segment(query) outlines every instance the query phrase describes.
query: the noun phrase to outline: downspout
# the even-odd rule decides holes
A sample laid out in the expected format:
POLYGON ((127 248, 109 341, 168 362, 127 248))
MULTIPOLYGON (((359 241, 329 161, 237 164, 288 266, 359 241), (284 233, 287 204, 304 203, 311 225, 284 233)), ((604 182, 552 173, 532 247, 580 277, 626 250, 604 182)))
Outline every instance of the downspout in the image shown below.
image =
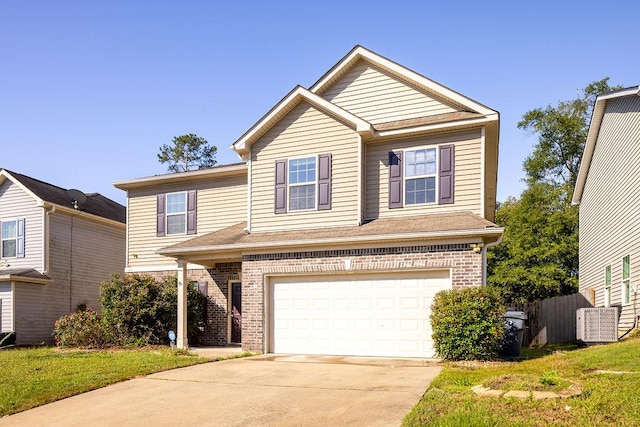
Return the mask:
POLYGON ((50 268, 50 215, 56 212, 56 206, 51 206, 48 210, 45 208, 44 240, 43 245, 43 274, 48 275, 50 268))
POLYGON ((488 243, 487 243, 483 246, 481 251, 482 261, 482 285, 484 286, 486 285, 487 275, 487 249, 490 247, 496 246, 501 243, 502 239, 502 235, 500 235, 498 239, 495 241, 488 243))
POLYGON ((247 225, 245 231, 250 234, 251 230, 251 212, 252 190, 251 192, 252 186, 252 170, 251 151, 251 147, 249 147, 248 155, 245 160, 247 165, 247 208, 246 206, 247 212, 247 218, 246 223, 247 225))
POLYGON ((362 136, 358 133, 358 167, 357 171, 358 175, 357 184, 357 201, 358 205, 357 218, 357 226, 362 225, 363 221, 363 196, 362 185, 364 169, 363 146, 362 136))

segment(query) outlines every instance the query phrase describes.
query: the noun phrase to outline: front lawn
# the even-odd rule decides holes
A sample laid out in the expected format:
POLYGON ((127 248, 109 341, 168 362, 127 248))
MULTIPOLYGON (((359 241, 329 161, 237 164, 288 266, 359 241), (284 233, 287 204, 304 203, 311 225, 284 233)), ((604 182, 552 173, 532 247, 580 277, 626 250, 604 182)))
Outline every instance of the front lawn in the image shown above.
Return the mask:
POLYGON ((210 360, 181 352, 161 349, 87 351, 79 350, 61 350, 44 346, 43 348, 23 348, 0 350, 0 416, 8 415, 124 380, 161 371, 210 361, 210 360))
POLYGON ((404 426, 553 426, 636 426, 640 424, 640 339, 631 339, 620 343, 573 350, 557 350, 546 356, 535 354, 533 358, 519 362, 468 362, 446 363, 442 373, 434 381, 421 400, 405 418, 404 426), (556 391, 570 383, 576 383, 583 392, 579 397, 540 400, 477 396, 471 389, 474 385, 484 385, 490 388, 537 390, 556 391))

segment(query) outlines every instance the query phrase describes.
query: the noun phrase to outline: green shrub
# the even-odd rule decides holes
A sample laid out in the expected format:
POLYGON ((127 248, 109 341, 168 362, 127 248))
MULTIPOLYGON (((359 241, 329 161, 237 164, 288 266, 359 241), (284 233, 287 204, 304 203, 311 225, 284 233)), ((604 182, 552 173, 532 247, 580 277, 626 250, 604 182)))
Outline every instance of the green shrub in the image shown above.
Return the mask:
MULTIPOLYGON (((133 275, 113 275, 110 280, 102 283, 101 290, 101 301, 105 325, 109 334, 110 341, 116 344, 125 345, 132 343, 162 344, 168 341, 167 335, 169 330, 175 330, 177 326, 177 277, 168 277, 161 281, 156 281, 152 276, 132 274, 133 275)), ((197 334, 204 320, 204 310, 206 306, 206 297, 198 292, 194 287, 188 286, 188 337, 192 342, 196 340, 197 334)))
POLYGON ((432 306, 431 321, 435 348, 438 356, 446 360, 489 360, 497 358, 503 344, 505 308, 499 293, 496 289, 485 287, 468 288, 442 291, 437 293, 432 306))
POLYGON ((108 339, 100 315, 94 311, 86 309, 62 317, 55 322, 53 335, 57 345, 65 347, 81 347, 100 348, 106 346, 108 339))

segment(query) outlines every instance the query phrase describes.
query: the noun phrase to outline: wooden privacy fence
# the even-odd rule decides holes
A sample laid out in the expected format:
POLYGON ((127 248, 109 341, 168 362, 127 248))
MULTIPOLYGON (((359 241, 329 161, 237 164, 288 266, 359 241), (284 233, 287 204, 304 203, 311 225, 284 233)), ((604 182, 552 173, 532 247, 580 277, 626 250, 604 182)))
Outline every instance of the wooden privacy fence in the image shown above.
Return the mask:
POLYGON ((580 308, 593 307, 592 298, 579 293, 557 297, 525 304, 508 304, 509 310, 524 311, 528 318, 525 323, 526 327, 523 338, 523 346, 533 346, 554 343, 570 342, 576 339, 576 310, 580 308))

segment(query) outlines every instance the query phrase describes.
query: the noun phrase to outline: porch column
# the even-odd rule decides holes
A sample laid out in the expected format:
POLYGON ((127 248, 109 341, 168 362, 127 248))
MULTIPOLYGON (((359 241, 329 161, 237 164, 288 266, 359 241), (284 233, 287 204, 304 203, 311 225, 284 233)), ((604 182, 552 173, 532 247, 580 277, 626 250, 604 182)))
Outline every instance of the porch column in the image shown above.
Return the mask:
POLYGON ((177 348, 186 349, 188 348, 187 328, 187 301, 188 289, 187 266, 187 262, 183 260, 178 260, 178 273, 177 278, 178 278, 177 301, 178 308, 177 313, 177 333, 176 344, 177 348))

